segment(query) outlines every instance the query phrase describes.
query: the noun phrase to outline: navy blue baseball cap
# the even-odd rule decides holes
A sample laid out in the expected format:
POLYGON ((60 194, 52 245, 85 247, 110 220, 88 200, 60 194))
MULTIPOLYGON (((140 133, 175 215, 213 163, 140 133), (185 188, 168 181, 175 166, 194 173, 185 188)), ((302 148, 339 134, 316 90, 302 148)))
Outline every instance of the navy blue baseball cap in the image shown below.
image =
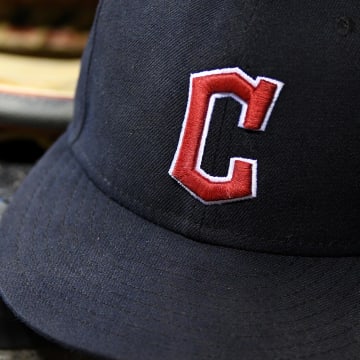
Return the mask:
POLYGON ((279 359, 357 359, 360 353, 360 286, 359 195, 360 161, 359 151, 360 77, 360 8, 357 1, 214 1, 102 1, 99 6, 88 45, 84 54, 76 98, 74 119, 66 132, 32 170, 3 217, 0 235, 0 286, 2 296, 17 316, 38 332, 65 345, 114 359, 279 359))

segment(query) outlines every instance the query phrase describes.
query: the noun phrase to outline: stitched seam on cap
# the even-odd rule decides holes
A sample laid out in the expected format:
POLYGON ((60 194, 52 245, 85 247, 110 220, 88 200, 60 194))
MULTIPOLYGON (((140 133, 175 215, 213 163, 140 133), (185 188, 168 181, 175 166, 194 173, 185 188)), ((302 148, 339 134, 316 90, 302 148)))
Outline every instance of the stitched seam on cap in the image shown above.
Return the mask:
MULTIPOLYGON (((172 227, 165 224, 156 223, 151 217, 152 212, 166 218, 169 213, 177 219, 179 219, 183 222, 191 226, 199 226, 199 223, 195 223, 188 220, 171 211, 164 212, 145 204, 139 199, 130 196, 117 186, 113 184, 102 174, 97 171, 86 154, 82 151, 79 152, 80 158, 79 158, 74 149, 70 146, 70 150, 74 158, 85 173, 87 177, 103 194, 111 199, 120 206, 124 207, 133 213, 143 218, 152 223, 165 228, 173 232, 186 237, 194 241, 220 247, 235 249, 241 251, 247 251, 255 253, 271 254, 275 255, 288 256, 311 257, 344 258, 353 257, 357 257, 360 255, 343 255, 339 256, 318 254, 314 255, 297 254, 265 251, 266 250, 259 250, 242 247, 237 247, 226 244, 221 244, 211 241, 203 241, 182 232, 174 230, 172 227), (141 209, 146 215, 139 214, 137 211, 125 204, 120 200, 109 193, 107 188, 114 188, 127 202, 131 203, 131 202, 139 204, 142 208, 141 209), (89 168, 91 168, 96 178, 105 182, 105 186, 101 186, 91 175, 83 164, 81 160, 84 160, 89 168)), ((225 229, 212 228, 208 225, 207 229, 217 231, 221 231, 223 236, 229 235, 230 236, 235 236, 237 235, 225 229)))

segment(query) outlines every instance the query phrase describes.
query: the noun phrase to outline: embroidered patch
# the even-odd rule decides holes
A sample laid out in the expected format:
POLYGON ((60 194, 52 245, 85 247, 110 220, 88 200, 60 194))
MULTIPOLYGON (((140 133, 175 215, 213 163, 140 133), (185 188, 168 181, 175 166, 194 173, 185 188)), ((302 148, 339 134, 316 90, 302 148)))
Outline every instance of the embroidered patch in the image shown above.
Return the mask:
POLYGON ((257 160, 238 157, 231 157, 227 176, 223 177, 212 176, 204 171, 201 166, 206 141, 216 99, 230 97, 242 105, 238 126, 247 130, 264 131, 277 98, 283 85, 280 81, 263 77, 257 77, 255 81, 239 68, 227 68, 191 74, 188 102, 186 112, 178 145, 169 173, 173 178, 196 198, 205 204, 217 204, 256 197, 257 185, 257 160))

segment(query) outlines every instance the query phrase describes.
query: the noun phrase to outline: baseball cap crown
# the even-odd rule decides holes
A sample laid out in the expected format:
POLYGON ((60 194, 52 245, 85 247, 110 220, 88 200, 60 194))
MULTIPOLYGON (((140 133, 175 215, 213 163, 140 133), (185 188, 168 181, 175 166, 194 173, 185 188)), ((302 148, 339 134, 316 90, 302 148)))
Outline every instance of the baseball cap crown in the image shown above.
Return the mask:
POLYGON ((360 112, 360 104, 353 98, 359 91, 358 68, 348 65, 356 62, 358 42, 350 31, 347 37, 338 33, 335 20, 339 13, 352 13, 356 10, 351 3, 329 6, 324 16, 318 17, 318 3, 305 7, 291 2, 279 8, 277 3, 261 3, 261 10, 254 14, 250 1, 235 4, 230 1, 224 3, 220 11, 217 6, 207 6, 194 14, 194 4, 170 2, 165 6, 157 4, 138 6, 134 2, 126 6, 114 6, 112 2, 102 1, 91 40, 84 58, 75 119, 68 138, 76 156, 91 178, 107 194, 136 213, 156 223, 197 240, 244 249, 291 254, 320 255, 346 255, 360 250, 356 240, 359 230, 357 218, 359 188, 356 180, 359 176, 359 123, 354 115, 360 112), (266 77, 284 84, 264 131, 254 131, 238 126, 239 117, 246 107, 229 96, 215 99, 200 168, 213 177, 226 177, 231 158, 253 159, 257 164, 256 195, 247 200, 217 205, 206 205, 194 197, 169 176, 168 171, 174 159, 190 95, 191 75, 218 69, 238 69, 255 82, 258 77, 266 77), (284 32, 281 20, 291 13, 291 21, 284 32), (224 11, 230 11, 232 16, 224 16, 224 11))

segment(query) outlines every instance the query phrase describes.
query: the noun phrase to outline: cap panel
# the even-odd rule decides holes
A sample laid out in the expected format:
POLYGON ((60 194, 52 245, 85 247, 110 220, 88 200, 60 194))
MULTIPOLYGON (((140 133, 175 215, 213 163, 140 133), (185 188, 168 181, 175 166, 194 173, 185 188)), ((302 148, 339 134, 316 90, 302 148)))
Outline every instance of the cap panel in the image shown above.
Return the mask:
POLYGON ((98 21, 101 11, 103 1, 99 0, 99 2, 97 10, 91 30, 89 36, 87 45, 82 55, 80 75, 78 80, 75 99, 74 108, 74 113, 73 120, 69 126, 69 134, 68 139, 70 143, 74 142, 80 134, 86 118, 87 114, 88 89, 89 73, 91 69, 91 64, 93 57, 93 52, 94 46, 96 39, 96 33, 98 21))
POLYGON ((197 240, 244 249, 291 254, 324 255, 344 255, 360 251, 357 242, 358 187, 354 179, 359 178, 359 124, 355 116, 360 110, 360 102, 355 100, 360 89, 358 83, 359 68, 348 64, 356 61, 358 42, 351 33, 344 37, 337 32, 336 20, 339 15, 348 12, 356 19, 360 19, 359 10, 330 4, 324 14, 317 3, 305 7, 292 1, 285 4, 256 2, 224 2, 221 7, 216 3, 196 1, 186 2, 153 2, 149 5, 132 2, 114 6, 110 1, 103 4, 88 82, 86 121, 81 135, 74 146, 75 154, 93 180, 111 197, 147 219, 197 240), (257 198, 219 206, 202 204, 176 183, 168 174, 178 143, 189 94, 190 75, 199 71, 239 67, 253 79, 263 76, 285 83, 264 132, 254 132, 238 128, 237 121, 242 107, 229 99, 217 101, 204 150, 203 165, 212 176, 225 176, 231 157, 256 159, 258 166, 257 198), (287 23, 287 32, 282 26, 287 23))

